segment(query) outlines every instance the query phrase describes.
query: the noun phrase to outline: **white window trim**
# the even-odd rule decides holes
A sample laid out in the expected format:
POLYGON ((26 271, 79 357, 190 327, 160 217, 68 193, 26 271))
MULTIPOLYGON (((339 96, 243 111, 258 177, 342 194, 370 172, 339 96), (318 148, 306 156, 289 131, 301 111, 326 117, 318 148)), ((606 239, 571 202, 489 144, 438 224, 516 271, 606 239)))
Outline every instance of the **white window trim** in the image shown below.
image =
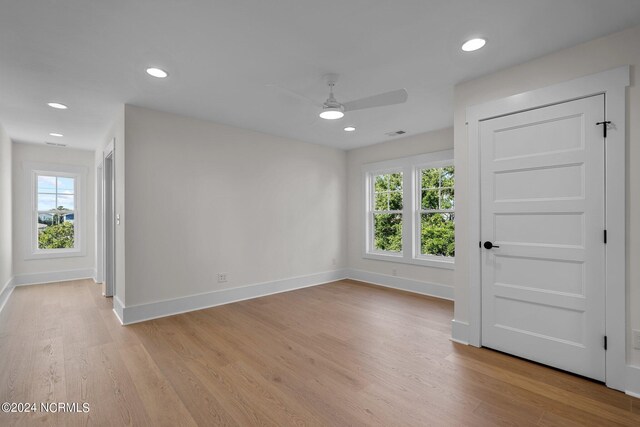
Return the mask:
POLYGON ((447 257, 428 256, 420 254, 420 226, 418 210, 420 197, 416 196, 421 189, 417 175, 418 171, 424 169, 454 165, 454 153, 452 149, 419 155, 363 165, 362 170, 365 196, 364 205, 364 212, 365 216, 363 237, 364 241, 362 257, 368 259, 409 264, 448 269, 455 269, 455 259, 447 257), (403 232, 402 239, 403 245, 402 252, 398 253, 380 251, 373 249, 373 226, 370 208, 373 195, 372 176, 392 172, 403 172, 403 195, 412 194, 411 201, 403 196, 403 232))
POLYGON ((24 231, 24 235, 29 242, 25 256, 25 260, 77 257, 86 256, 86 245, 84 239, 85 220, 84 215, 84 186, 87 174, 87 168, 81 166, 41 163, 25 162, 24 167, 26 188, 23 190, 29 195, 25 208, 25 218, 30 218, 24 231), (74 233, 75 247, 71 249, 54 249, 46 250, 38 249, 36 224, 37 220, 37 175, 49 175, 71 177, 75 179, 74 233))

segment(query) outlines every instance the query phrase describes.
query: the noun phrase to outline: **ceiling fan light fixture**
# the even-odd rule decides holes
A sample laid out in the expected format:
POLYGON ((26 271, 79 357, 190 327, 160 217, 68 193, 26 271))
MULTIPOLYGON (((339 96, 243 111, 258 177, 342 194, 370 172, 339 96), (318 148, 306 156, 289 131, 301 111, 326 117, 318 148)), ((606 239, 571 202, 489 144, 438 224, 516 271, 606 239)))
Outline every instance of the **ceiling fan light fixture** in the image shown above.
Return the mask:
POLYGON ((322 112, 319 115, 322 119, 331 120, 339 119, 345 116, 343 111, 345 109, 341 106, 327 106, 325 105, 322 112))

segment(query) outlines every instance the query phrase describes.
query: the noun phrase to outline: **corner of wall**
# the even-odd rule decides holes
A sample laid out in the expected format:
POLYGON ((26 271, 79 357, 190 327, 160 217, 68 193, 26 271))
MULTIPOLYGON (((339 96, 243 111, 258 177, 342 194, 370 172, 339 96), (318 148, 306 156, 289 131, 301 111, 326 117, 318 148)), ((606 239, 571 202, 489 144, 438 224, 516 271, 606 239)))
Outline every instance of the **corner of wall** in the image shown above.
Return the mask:
POLYGON ((13 143, 1 125, 0 126, 0 215, 3 220, 0 224, 0 287, 0 311, 9 297, 13 288, 13 207, 13 197, 12 193, 13 179, 13 143))
POLYGON ((460 344, 469 345, 469 323, 454 319, 450 322, 452 322, 452 329, 451 340, 460 344))
POLYGON ((364 165, 377 162, 409 157, 453 149, 453 127, 441 129, 400 138, 378 144, 352 149, 347 152, 347 231, 348 235, 347 260, 349 278, 372 283, 382 286, 445 299, 454 300, 453 270, 367 259, 362 256, 364 236, 365 205, 363 175, 362 169, 364 165))
MULTIPOLYGON (((104 149, 115 139, 114 150, 115 202, 115 213, 121 217, 120 224, 116 227, 115 268, 115 281, 114 310, 122 322, 122 308, 126 302, 125 249, 126 241, 125 224, 126 220, 125 199, 125 154, 126 112, 128 105, 122 104, 118 110, 111 125, 95 155, 97 164, 101 163, 104 149), (119 305, 120 309, 119 312, 115 308, 119 305)), ((96 267, 99 265, 96 259, 96 267)))
POLYGON ((627 365, 626 386, 625 393, 633 397, 640 399, 640 366, 627 365))
POLYGON ((123 322, 124 316, 124 305, 120 299, 116 296, 114 296, 113 299, 113 311, 121 324, 121 325, 125 325, 124 320, 123 322))
POLYGON ((1 312, 9 298, 14 288, 13 277, 11 277, 1 289, 0 292, 0 312, 1 312))
POLYGON ((419 280, 377 273, 376 272, 354 269, 348 269, 347 278, 390 288, 438 298, 453 301, 454 294, 451 286, 419 280))

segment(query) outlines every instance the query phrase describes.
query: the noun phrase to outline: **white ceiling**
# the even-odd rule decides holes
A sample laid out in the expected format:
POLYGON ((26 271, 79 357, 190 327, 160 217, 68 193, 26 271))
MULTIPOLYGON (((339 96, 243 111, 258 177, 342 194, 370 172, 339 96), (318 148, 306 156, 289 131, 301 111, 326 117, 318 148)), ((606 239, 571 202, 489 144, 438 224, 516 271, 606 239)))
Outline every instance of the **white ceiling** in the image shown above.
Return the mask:
POLYGON ((410 135, 452 125, 454 84, 640 23, 640 0, 321 0, 50 0, 28 1, 0 0, 0 121, 14 140, 25 142, 61 141, 73 147, 91 149, 98 147, 123 102, 346 149, 390 140, 384 133, 403 129, 410 135), (341 74, 334 94, 342 102, 404 87, 410 95, 407 104, 350 112, 342 120, 328 121, 317 118, 318 108, 270 85, 278 85, 322 102, 328 94, 322 78, 327 71, 341 74), (474 35, 488 38, 486 48, 470 54, 459 50, 463 41, 474 35), (171 74, 166 80, 154 80, 143 72, 149 66, 163 67, 171 74), (63 112, 45 106, 50 100, 65 103, 71 108, 63 112), (343 132, 345 125, 357 126, 357 132, 343 132), (63 132, 65 138, 48 137, 49 132, 63 132))

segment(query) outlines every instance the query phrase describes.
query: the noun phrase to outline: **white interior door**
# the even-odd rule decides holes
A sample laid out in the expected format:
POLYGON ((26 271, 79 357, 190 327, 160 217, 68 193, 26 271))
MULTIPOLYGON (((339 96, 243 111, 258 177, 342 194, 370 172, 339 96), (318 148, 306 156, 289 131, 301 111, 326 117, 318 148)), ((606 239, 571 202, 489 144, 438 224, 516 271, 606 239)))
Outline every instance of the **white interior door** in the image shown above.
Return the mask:
POLYGON ((604 140, 602 127, 595 124, 604 120, 604 95, 599 95, 480 122, 481 182, 482 289, 482 345, 599 380, 605 381, 605 293, 604 140))

